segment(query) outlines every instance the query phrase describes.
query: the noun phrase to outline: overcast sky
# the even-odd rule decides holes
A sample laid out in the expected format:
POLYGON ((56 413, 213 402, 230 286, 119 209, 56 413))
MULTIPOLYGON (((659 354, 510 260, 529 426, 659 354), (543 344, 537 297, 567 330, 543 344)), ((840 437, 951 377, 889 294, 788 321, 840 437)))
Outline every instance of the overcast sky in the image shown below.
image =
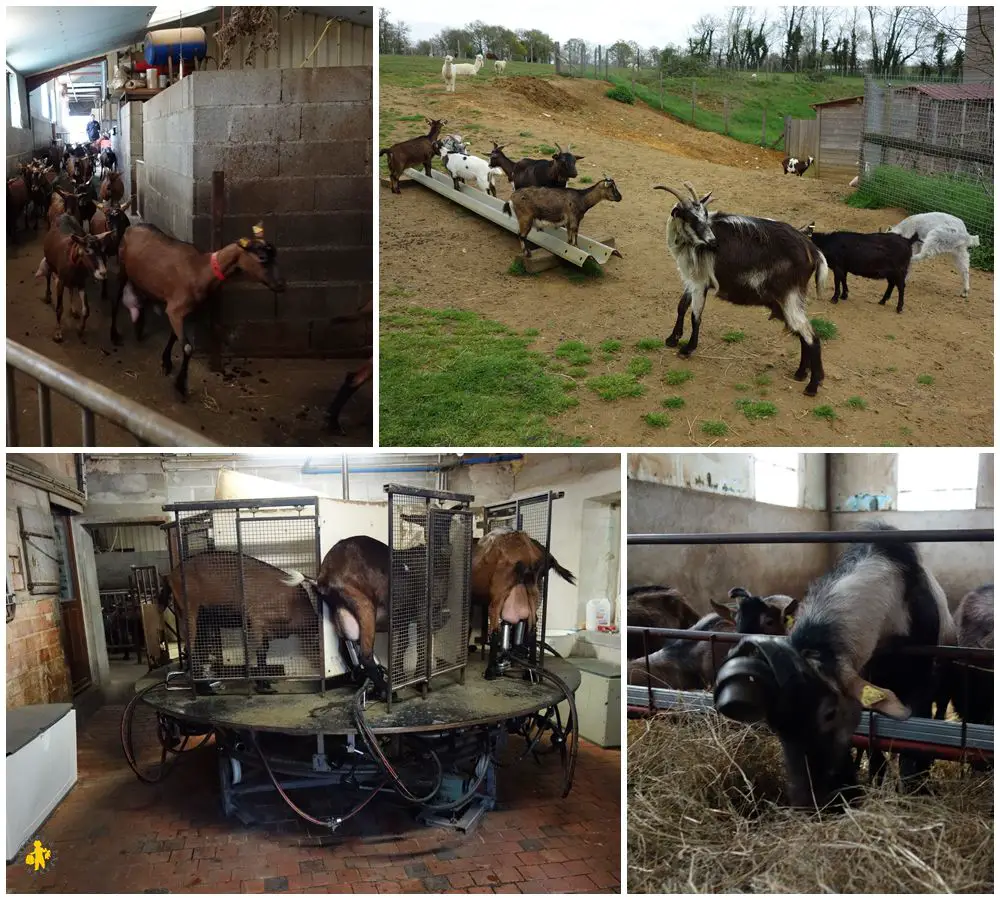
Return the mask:
POLYGON ((594 44, 609 45, 619 40, 638 41, 642 47, 685 44, 690 27, 706 12, 722 13, 727 4, 700 3, 664 5, 628 2, 613 6, 593 0, 577 0, 571 4, 527 2, 523 0, 510 0, 478 8, 468 5, 453 7, 440 3, 429 3, 424 0, 391 0, 377 7, 389 9, 392 22, 402 21, 410 26, 410 39, 414 41, 430 38, 445 28, 462 26, 479 18, 488 24, 503 25, 514 31, 529 28, 541 30, 557 41, 564 42, 575 37, 594 44), (450 12, 454 13, 450 21, 443 17, 450 12))

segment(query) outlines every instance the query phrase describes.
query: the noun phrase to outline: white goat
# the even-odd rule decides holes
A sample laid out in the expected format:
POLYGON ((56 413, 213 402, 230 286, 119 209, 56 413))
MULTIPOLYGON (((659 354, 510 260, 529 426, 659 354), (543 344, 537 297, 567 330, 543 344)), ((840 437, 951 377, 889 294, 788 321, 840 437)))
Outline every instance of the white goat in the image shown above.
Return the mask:
POLYGON ((445 166, 454 181, 455 190, 459 189, 459 182, 463 181, 467 183, 474 182, 480 190, 496 197, 496 181, 504 176, 503 170, 498 167, 490 167, 488 162, 480 158, 463 153, 449 152, 447 148, 442 146, 439 151, 445 166))
POLYGON ((469 64, 465 63, 459 64, 454 63, 452 55, 446 56, 442 71, 442 77, 445 81, 446 91, 455 92, 456 75, 477 75, 484 63, 484 58, 482 54, 477 54, 474 64, 469 64))
POLYGON ((909 239, 916 235, 918 239, 914 246, 911 262, 927 259, 944 253, 950 253, 963 282, 961 296, 967 299, 969 292, 969 249, 980 246, 980 239, 978 235, 970 235, 963 221, 955 216, 941 212, 930 212, 911 216, 891 228, 889 232, 897 234, 909 239))
POLYGON ((502 74, 505 72, 506 64, 507 64, 506 60, 498 59, 494 61, 494 70, 496 74, 502 74))

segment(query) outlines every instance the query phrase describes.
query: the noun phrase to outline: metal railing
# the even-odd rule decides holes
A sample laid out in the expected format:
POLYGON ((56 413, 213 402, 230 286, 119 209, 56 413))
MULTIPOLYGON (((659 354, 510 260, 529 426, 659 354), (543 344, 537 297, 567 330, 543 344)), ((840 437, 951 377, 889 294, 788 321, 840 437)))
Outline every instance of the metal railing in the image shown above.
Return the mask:
POLYGON ((96 420, 98 416, 127 431, 143 446, 172 447, 218 447, 216 443, 152 410, 8 338, 6 344, 7 446, 20 446, 16 389, 14 379, 15 370, 37 381, 40 446, 53 447, 52 391, 79 405, 81 414, 81 446, 96 447, 96 420))
MULTIPOLYGON (((853 737, 855 746, 888 750, 923 750, 945 759, 992 758, 994 747, 993 725, 920 718, 899 721, 865 711, 853 737)), ((844 543, 921 543, 994 542, 994 529, 925 529, 921 530, 802 532, 691 533, 669 534, 663 533, 627 534, 627 545, 698 545, 844 543)), ((705 711, 714 709, 713 695, 704 691, 688 691, 665 687, 653 687, 649 647, 649 636, 708 642, 715 670, 715 644, 737 644, 746 634, 635 626, 627 626, 627 632, 643 635, 644 655, 628 662, 626 679, 634 663, 645 670, 645 685, 627 684, 627 709, 630 715, 649 715, 662 711, 705 711)), ((892 655, 929 656, 961 665, 964 673, 963 686, 968 700, 969 667, 986 664, 993 670, 993 649, 947 646, 910 646, 892 650, 892 655)))

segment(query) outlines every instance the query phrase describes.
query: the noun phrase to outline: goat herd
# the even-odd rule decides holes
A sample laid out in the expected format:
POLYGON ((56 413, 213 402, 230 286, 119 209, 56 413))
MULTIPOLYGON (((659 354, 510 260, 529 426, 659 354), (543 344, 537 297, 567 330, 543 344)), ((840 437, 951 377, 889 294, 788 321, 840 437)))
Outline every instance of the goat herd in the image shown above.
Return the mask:
MULTIPOLYGON (((84 342, 89 311, 85 290, 91 279, 101 284, 101 301, 106 301, 110 260, 118 261, 118 290, 111 304, 111 341, 119 346, 123 339, 116 326, 120 305, 126 305, 137 341, 142 339, 146 308, 152 303, 163 304, 172 330, 162 355, 162 371, 169 376, 173 368, 172 352, 176 341, 181 341, 183 359, 174 383, 179 396, 186 397, 188 369, 193 347, 189 317, 217 292, 223 282, 240 272, 277 293, 285 291, 285 281, 277 267, 275 245, 265 240, 262 224, 254 227, 252 237, 243 237, 210 254, 199 251, 194 245, 172 238, 151 224, 132 224, 127 209, 133 200, 123 200, 124 186, 113 149, 96 145, 78 145, 62 153, 54 143, 40 157, 21 165, 19 175, 7 181, 8 239, 13 244, 20 216, 37 231, 39 217, 48 225, 36 278, 46 278, 45 304, 52 303, 52 277, 56 277, 56 328, 52 340, 62 342, 63 293, 70 292, 70 316, 79 320, 78 337, 84 342), (79 302, 79 310, 73 307, 74 296, 79 302)), ((327 412, 329 430, 342 432, 340 413, 349 398, 373 375, 370 361, 355 372, 349 372, 327 412)))
MULTIPOLYGON (((699 330, 709 291, 736 305, 764 307, 800 339, 801 354, 795 380, 808 380, 804 393, 814 397, 824 377, 819 339, 806 312, 808 288, 813 282, 818 296, 831 269, 834 275, 833 304, 848 297, 847 274, 888 282, 880 304, 884 305, 896 289, 898 314, 903 311, 905 284, 911 262, 949 253, 962 279, 962 297, 969 297, 969 249, 979 246, 979 236, 969 234, 961 219, 940 211, 909 216, 885 233, 816 232, 814 222, 801 228, 769 218, 708 210, 712 192, 700 197, 690 183, 684 182, 690 197, 672 187, 656 186, 677 198, 667 221, 666 240, 685 286, 673 330, 664 343, 677 347, 683 335, 685 314, 691 313, 691 335, 679 354, 688 358, 698 346, 699 330)), ((458 191, 463 181, 495 197, 497 180, 504 175, 515 188, 502 210, 516 217, 522 253, 528 255, 528 234, 537 223, 566 227, 568 244, 576 246, 580 224, 587 211, 602 200, 621 202, 622 196, 613 179, 606 177, 586 189, 569 188, 566 183, 577 176, 576 163, 582 158, 558 147, 551 159, 509 159, 495 141, 488 161, 469 154, 459 135, 439 136, 446 121, 428 119, 429 133, 380 149, 388 158, 391 191, 400 194, 399 179, 408 167, 419 166, 431 178, 433 158, 440 156, 458 191)), ((784 173, 801 175, 810 163, 788 158, 781 165, 784 173)))
MULTIPOLYGON (((851 743, 863 709, 900 719, 919 716, 943 719, 950 702, 963 721, 993 724, 992 670, 930 656, 893 652, 906 648, 944 645, 991 648, 994 623, 992 583, 967 593, 952 616, 944 591, 910 543, 876 541, 852 545, 828 573, 810 583, 801 602, 783 594, 760 598, 744 588, 734 588, 725 603, 711 602, 715 612, 699 618, 678 590, 660 586, 632 587, 628 592, 628 626, 746 634, 729 654, 730 645, 701 640, 667 639, 639 631, 628 634, 629 684, 679 690, 713 689, 716 710, 742 722, 764 721, 783 743, 789 797, 794 805, 813 807, 856 795, 860 755, 851 760, 851 743)), ((900 772, 907 786, 918 786, 930 767, 926 754, 901 752, 900 772)), ((884 774, 884 756, 870 753, 869 772, 875 778, 884 774)), ((871 530, 885 533, 896 530, 878 522, 871 530)))

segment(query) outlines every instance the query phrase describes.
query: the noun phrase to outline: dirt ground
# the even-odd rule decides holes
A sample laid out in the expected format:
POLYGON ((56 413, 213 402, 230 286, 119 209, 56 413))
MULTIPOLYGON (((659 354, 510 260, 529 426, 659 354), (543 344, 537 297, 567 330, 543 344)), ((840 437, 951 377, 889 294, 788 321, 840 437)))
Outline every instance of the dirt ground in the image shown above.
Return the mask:
MULTIPOLYGON (((330 434, 324 427, 324 412, 347 371, 358 366, 358 361, 223 358, 224 372, 210 372, 207 359, 195 357, 189 367, 189 398, 183 402, 161 370, 160 361, 169 327, 166 318, 152 310, 147 317, 147 333, 142 343, 136 342, 125 310, 119 313, 119 327, 124 337, 123 347, 115 347, 110 340, 110 300, 117 286, 116 272, 111 275, 108 304, 101 303, 99 288, 91 282, 87 290, 91 311, 83 343, 75 332, 79 321, 69 317, 65 296, 63 319, 64 343, 58 344, 51 339, 55 329, 54 306, 44 304, 45 281, 33 277, 42 255, 43 225, 37 238, 20 230, 17 245, 7 247, 7 337, 136 401, 225 446, 372 446, 372 386, 365 385, 346 407, 341 419, 346 435, 330 434)), ((18 374, 15 380, 21 446, 33 445, 39 441, 36 386, 34 380, 18 374)), ((53 435, 55 446, 79 445, 81 438, 79 406, 53 395, 53 435)), ((100 446, 131 446, 137 442, 126 432, 99 418, 96 439, 100 446)), ((174 346, 175 375, 182 355, 174 346)))
MULTIPOLYGON (((613 176, 624 198, 620 204, 601 203, 588 213, 582 232, 599 240, 613 235, 624 258, 609 260, 603 277, 569 280, 565 268, 526 278, 506 274, 518 251, 517 238, 472 215, 456 216, 458 207, 414 183, 405 183, 401 197, 381 186, 380 221, 381 310, 408 305, 467 308, 513 327, 540 329, 534 348, 550 354, 563 340, 580 340, 595 348, 606 338, 624 342, 619 360, 591 365, 587 376, 624 370, 636 340, 660 338, 661 348, 645 352, 653 361, 644 396, 605 402, 581 385, 578 406, 554 420, 553 426, 595 445, 991 446, 993 442, 993 274, 972 270, 969 301, 960 298, 961 280, 945 256, 912 267, 902 315, 895 313, 895 295, 887 306, 878 305, 886 284, 851 276, 849 301, 831 305, 832 277, 820 300, 810 299, 809 315, 833 321, 839 333, 822 345, 826 379, 816 399, 805 397, 792 375, 798 363, 798 342, 760 309, 740 308, 712 298, 706 307, 698 351, 687 361, 661 343, 673 326, 682 286, 665 244, 665 222, 674 198, 652 187, 691 181, 700 193, 713 190, 719 209, 781 219, 800 226, 815 220, 817 230, 875 231, 905 218, 904 210, 856 210, 841 202, 848 189, 845 183, 781 175, 780 152, 764 151, 721 136, 691 129, 639 103, 632 107, 606 99, 604 83, 585 80, 465 79, 456 94, 445 94, 438 85, 415 88, 381 86, 381 109, 446 119, 483 156, 497 137, 509 156, 536 155, 539 143, 573 144, 580 176, 613 176), (751 422, 734 405, 740 398, 765 399, 778 406, 776 416, 751 422), (668 410, 671 425, 653 429, 642 419, 670 395, 684 397, 684 409, 668 410), (688 369, 694 377, 678 387, 662 381, 668 369, 688 369), (728 434, 708 437, 699 426, 706 421, 726 422, 728 434), (721 340, 731 330, 745 333, 737 344, 721 340), (814 408, 832 406, 834 419, 818 417, 814 408)), ((395 141, 417 132, 418 123, 397 121, 390 135, 395 141)), ((510 185, 499 186, 500 197, 510 196, 510 185)))

